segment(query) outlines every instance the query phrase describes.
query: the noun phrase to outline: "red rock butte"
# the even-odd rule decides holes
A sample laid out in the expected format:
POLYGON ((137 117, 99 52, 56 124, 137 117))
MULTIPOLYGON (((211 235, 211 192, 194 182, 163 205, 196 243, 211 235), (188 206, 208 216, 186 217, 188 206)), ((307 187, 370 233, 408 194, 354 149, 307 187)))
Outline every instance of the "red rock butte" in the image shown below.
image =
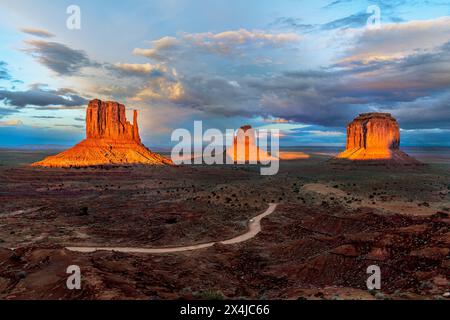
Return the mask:
POLYGON ((360 115, 349 124, 347 128, 347 141, 346 150, 338 155, 336 159, 343 159, 365 161, 387 161, 402 164, 421 164, 419 162, 400 150, 400 130, 397 121, 388 113, 365 113, 360 115))
POLYGON ((266 151, 262 150, 257 146, 256 141, 256 136, 254 131, 250 125, 245 125, 240 128, 237 133, 234 139, 233 146, 229 147, 226 152, 227 156, 232 158, 234 162, 244 163, 251 162, 258 162, 265 161, 278 160, 270 155, 266 151))
POLYGON ((172 161, 156 153, 152 152, 141 143, 137 121, 138 113, 134 110, 133 124, 127 121, 125 106, 116 102, 106 102, 96 99, 89 102, 86 114, 86 139, 73 147, 61 153, 46 158, 42 161, 32 164, 32 166, 49 167, 83 167, 105 165, 118 165, 135 164, 158 165, 171 165, 172 161))

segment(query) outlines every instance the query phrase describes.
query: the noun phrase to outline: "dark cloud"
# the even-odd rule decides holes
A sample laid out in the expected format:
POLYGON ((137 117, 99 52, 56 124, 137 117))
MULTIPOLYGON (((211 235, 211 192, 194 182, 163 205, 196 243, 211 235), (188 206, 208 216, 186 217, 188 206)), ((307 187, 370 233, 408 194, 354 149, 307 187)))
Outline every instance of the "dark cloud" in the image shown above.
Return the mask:
MULTIPOLYGON (((322 24, 315 24, 305 23, 302 19, 291 17, 278 17, 271 25, 279 26, 286 28, 300 30, 307 33, 315 31, 326 31, 338 29, 361 28, 365 27, 369 18, 374 13, 363 10, 345 17, 338 18, 322 24)), ((386 5, 382 7, 382 22, 392 22, 396 23, 403 22, 404 19, 395 14, 392 10, 387 10, 392 7, 386 5)), ((347 0, 342 1, 335 1, 324 8, 328 8, 347 1, 347 0)))
POLYGON ((7 68, 7 63, 3 61, 0 61, 0 80, 11 80, 11 76, 7 68))
POLYGON ((195 76, 184 79, 183 84, 183 88, 184 94, 175 103, 214 115, 219 115, 228 117, 235 116, 243 116, 250 117, 257 114, 257 110, 254 109, 255 94, 259 94, 249 87, 245 88, 241 87, 239 83, 230 81, 224 78, 216 76, 216 77, 195 76))
POLYGON ((330 3, 323 7, 329 9, 344 3, 348 3, 352 1, 350 0, 337 0, 330 2, 330 3))
POLYGON ((31 47, 25 50, 34 57, 37 61, 50 69, 60 75, 70 75, 77 74, 83 67, 96 66, 98 65, 90 60, 84 51, 79 50, 75 50, 63 44, 38 40, 25 41, 31 47))
POLYGON ((56 127, 67 127, 71 128, 82 129, 86 127, 83 125, 74 125, 58 124, 53 125, 56 127))
POLYGON ((236 81, 230 81, 222 77, 207 78, 207 76, 187 77, 180 79, 183 87, 183 94, 173 103, 215 115, 252 117, 256 116, 281 118, 297 122, 332 127, 343 127, 359 113, 379 110, 394 113, 403 128, 431 128, 435 127, 446 128, 450 127, 450 56, 449 43, 432 51, 418 52, 402 58, 393 58, 389 60, 375 60, 371 61, 355 60, 347 61, 316 70, 302 70, 262 76, 243 77, 236 81), (441 97, 430 100, 425 97, 441 97))
POLYGON ((365 12, 359 12, 361 13, 354 14, 343 18, 337 19, 327 23, 320 25, 320 29, 323 30, 341 29, 350 28, 357 28, 362 27, 366 25, 368 18, 372 15, 365 12))
POLYGON ((258 81, 251 84, 263 93, 261 103, 264 110, 274 116, 304 122, 329 126, 342 126, 358 113, 373 110, 382 110, 392 112, 398 119, 404 128, 430 128, 435 127, 446 128, 450 127, 450 52, 447 44, 433 52, 419 53, 399 59, 388 61, 376 61, 370 62, 354 61, 350 64, 333 66, 333 69, 309 72, 305 71, 288 73, 270 80, 258 81), (431 96, 442 98, 436 99, 426 99, 431 96))
POLYGON ((450 129, 450 92, 434 97, 423 97, 413 101, 398 104, 395 108, 386 108, 384 111, 390 112, 401 121, 402 128, 409 129, 422 128, 429 129, 433 128, 450 129))
POLYGON ((313 24, 303 23, 301 19, 294 18, 290 17, 282 17, 275 20, 274 25, 278 25, 285 28, 297 29, 307 33, 315 31, 327 31, 336 29, 340 29, 357 28, 364 27, 367 23, 367 21, 371 14, 364 12, 360 12, 355 14, 341 18, 336 19, 323 24, 313 24))
POLYGON ((14 109, 4 108, 0 107, 0 118, 4 117, 5 116, 13 114, 18 112, 19 111, 14 109))
POLYGON ((314 30, 317 29, 318 25, 316 24, 312 24, 304 23, 302 19, 290 17, 278 17, 271 25, 279 26, 289 28, 300 30, 305 32, 309 32, 314 30))
POLYGON ((261 113, 290 120, 297 122, 327 126, 343 126, 356 114, 365 110, 363 106, 367 101, 364 97, 352 96, 351 93, 343 92, 339 89, 341 81, 336 77, 334 73, 330 72, 326 78, 326 75, 302 78, 296 77, 288 77, 281 75, 271 79, 252 81, 251 86, 261 92, 261 97, 259 101, 261 109, 261 113))
POLYGON ((62 117, 50 116, 34 116, 31 118, 40 119, 62 119, 62 117))
POLYGON ((7 105, 12 106, 17 108, 21 108, 29 106, 40 107, 41 109, 53 106, 57 108, 65 108, 76 107, 84 105, 87 103, 86 99, 80 96, 69 89, 48 90, 38 86, 35 86, 25 91, 16 91, 0 90, 0 101, 3 101, 7 105))

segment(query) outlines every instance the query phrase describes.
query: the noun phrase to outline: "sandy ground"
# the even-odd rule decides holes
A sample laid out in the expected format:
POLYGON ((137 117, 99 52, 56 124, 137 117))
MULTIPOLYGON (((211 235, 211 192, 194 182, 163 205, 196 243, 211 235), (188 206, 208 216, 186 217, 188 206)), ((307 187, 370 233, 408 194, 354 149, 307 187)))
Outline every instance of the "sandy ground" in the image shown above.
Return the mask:
MULTIPOLYGON (((407 215, 426 216, 430 216, 436 213, 440 209, 442 202, 432 202, 425 206, 421 206, 421 202, 417 201, 409 201, 391 200, 388 202, 374 203, 374 201, 365 197, 360 197, 360 201, 356 202, 353 202, 348 206, 352 208, 367 207, 382 210, 388 213, 393 213, 407 215)), ((316 183, 308 184, 303 186, 303 190, 309 191, 323 195, 334 195, 339 200, 343 201, 349 195, 344 191, 324 184, 316 183)), ((448 194, 446 190, 444 194, 448 194)))
POLYGON ((309 159, 310 157, 311 156, 303 152, 296 152, 280 151, 279 156, 280 160, 294 160, 305 159, 309 159))
POLYGON ((199 299, 225 297, 235 299, 441 299, 450 289, 450 232, 450 165, 439 162, 416 168, 362 167, 335 167, 328 162, 329 157, 310 154, 309 158, 281 162, 280 171, 276 176, 260 176, 259 168, 251 166, 187 166, 164 168, 141 167, 101 168, 65 170, 31 168, 20 165, 36 161, 44 156, 43 152, 0 152, 0 299, 199 299), (75 252, 64 249, 70 247, 151 248, 192 246, 237 238, 240 242, 232 245, 217 243, 201 250, 166 253, 156 255, 118 252, 75 252), (84 286, 78 293, 66 290, 66 267, 73 264, 81 266, 84 286), (248 239, 239 238, 248 231, 249 221, 258 212, 264 212, 270 203, 279 203, 275 213, 262 218, 260 232, 248 239), (367 292, 367 266, 378 264, 382 270, 383 283, 381 292, 367 292))
POLYGON ((224 245, 229 245, 241 243, 249 240, 255 237, 261 230, 261 220, 274 212, 278 204, 270 204, 268 209, 266 211, 250 220, 248 226, 248 231, 243 234, 228 240, 211 242, 201 244, 186 246, 182 246, 167 248, 155 248, 123 247, 67 247, 67 249, 71 251, 88 253, 98 251, 113 251, 127 253, 161 254, 166 253, 171 253, 189 251, 204 249, 212 246, 218 243, 224 245))

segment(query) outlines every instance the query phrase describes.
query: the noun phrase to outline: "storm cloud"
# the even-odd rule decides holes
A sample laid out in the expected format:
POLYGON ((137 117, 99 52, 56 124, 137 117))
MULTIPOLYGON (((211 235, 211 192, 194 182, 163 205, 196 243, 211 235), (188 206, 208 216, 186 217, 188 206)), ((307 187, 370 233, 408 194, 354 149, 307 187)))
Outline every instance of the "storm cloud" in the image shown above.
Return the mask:
MULTIPOLYGON (((447 129, 450 120, 448 92, 450 85, 450 42, 431 51, 414 53, 405 57, 382 61, 378 60, 369 61, 357 60, 338 63, 322 69, 292 71, 270 75, 244 76, 236 81, 225 77, 201 75, 180 77, 177 81, 178 89, 176 99, 172 99, 159 89, 158 100, 165 98, 180 106, 227 117, 235 116, 252 117, 256 116, 281 118, 297 122, 333 127, 343 127, 359 113, 371 111, 384 111, 393 113, 404 128, 429 128, 436 126, 447 129), (433 101, 425 98, 430 96, 434 96, 433 101)), ((153 98, 157 95, 148 94, 147 98, 153 98)), ((152 93, 151 85, 146 89, 152 93)))
POLYGON ((87 100, 72 91, 68 89, 48 90, 38 86, 36 86, 24 91, 16 91, 0 90, 0 100, 7 105, 19 108, 30 107, 28 106, 44 108, 46 107, 69 108, 82 106, 86 104, 87 100))
POLYGON ((50 42, 39 40, 30 40, 25 42, 30 46, 25 51, 31 55, 41 64, 60 75, 73 75, 79 73, 82 68, 97 65, 90 60, 85 52, 81 50, 75 50, 63 44, 55 42, 50 42))

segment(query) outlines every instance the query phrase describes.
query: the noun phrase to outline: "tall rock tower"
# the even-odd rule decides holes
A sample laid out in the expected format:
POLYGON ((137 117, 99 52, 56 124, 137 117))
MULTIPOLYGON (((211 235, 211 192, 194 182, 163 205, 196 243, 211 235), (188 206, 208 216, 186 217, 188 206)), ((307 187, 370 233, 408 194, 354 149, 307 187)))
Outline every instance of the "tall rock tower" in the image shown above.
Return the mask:
POLYGON ((233 140, 233 145, 229 147, 226 151, 226 155, 231 158, 233 162, 242 164, 249 163, 255 163, 263 161, 278 160, 270 155, 265 151, 260 149, 257 145, 257 141, 254 129, 249 125, 245 125, 238 130, 236 135, 233 140))

